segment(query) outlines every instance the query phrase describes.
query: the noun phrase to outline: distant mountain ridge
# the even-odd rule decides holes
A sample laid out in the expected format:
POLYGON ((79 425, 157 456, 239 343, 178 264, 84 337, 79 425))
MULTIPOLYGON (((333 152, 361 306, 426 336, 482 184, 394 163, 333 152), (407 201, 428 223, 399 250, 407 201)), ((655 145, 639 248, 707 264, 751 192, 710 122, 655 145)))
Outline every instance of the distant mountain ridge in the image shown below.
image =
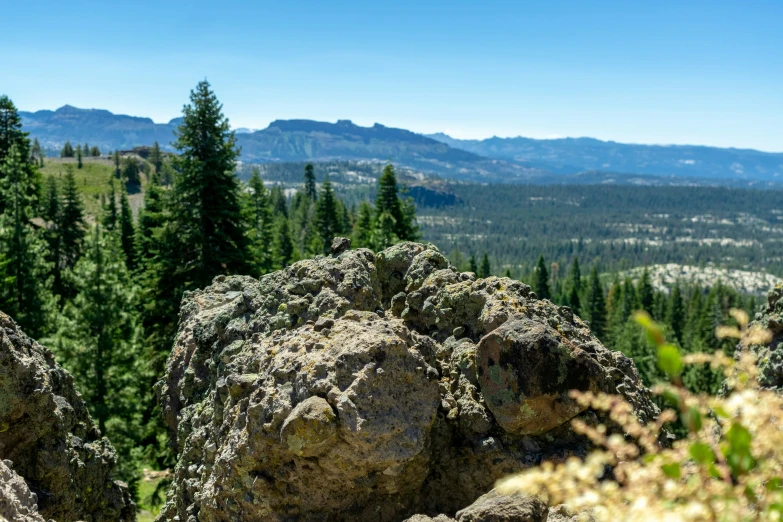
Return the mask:
MULTIPOLYGON (((242 147, 242 161, 254 163, 346 160, 391 162, 426 173, 464 181, 524 183, 621 183, 665 185, 680 184, 717 184, 737 186, 780 186, 783 182, 783 153, 768 153, 759 151, 698 146, 671 146, 624 144, 588 138, 572 138, 545 140, 526 138, 491 138, 484 140, 459 140, 442 133, 425 135, 377 124, 366 128, 347 120, 339 120, 335 123, 299 119, 273 121, 267 128, 259 130, 236 128, 238 144, 242 147)), ((20 112, 24 126, 47 150, 58 151, 66 141, 96 145, 104 151, 118 149, 125 150, 157 141, 164 150, 170 150, 180 118, 173 119, 167 123, 156 123, 150 118, 121 115, 98 109, 80 109, 67 105, 54 111, 20 112)))
POLYGON ((20 112, 25 132, 30 132, 32 137, 38 138, 44 148, 57 150, 69 139, 74 145, 85 143, 98 146, 103 150, 128 149, 141 145, 150 145, 156 141, 169 150, 168 144, 175 139, 174 132, 182 118, 176 118, 167 123, 159 124, 149 118, 115 114, 103 109, 82 109, 66 105, 54 111, 44 110, 33 112, 20 112))
POLYGON ((783 181, 783 153, 771 153, 748 149, 724 148, 688 145, 645 145, 620 143, 589 138, 536 139, 520 137, 510 138, 495 137, 483 140, 459 140, 442 133, 427 135, 448 145, 488 157, 518 162, 559 174, 572 174, 584 171, 600 171, 646 175, 733 180, 783 181))
MULTIPOLYGON (((308 120, 276 120, 265 129, 252 132, 247 129, 237 129, 237 142, 242 148, 242 161, 247 162, 260 162, 346 160, 366 160, 389 161, 427 173, 444 175, 461 180, 525 182, 547 173, 526 166, 520 163, 489 159, 461 149, 455 149, 439 141, 402 129, 396 129, 377 124, 371 127, 361 127, 346 119, 331 123, 308 120)), ((178 118, 159 125, 150 119, 114 114, 106 110, 80 109, 67 105, 55 111, 21 112, 24 127, 48 150, 59 150, 68 139, 74 144, 85 143, 99 146, 102 150, 127 149, 157 141, 164 150, 170 150, 177 126, 182 120, 178 118)))

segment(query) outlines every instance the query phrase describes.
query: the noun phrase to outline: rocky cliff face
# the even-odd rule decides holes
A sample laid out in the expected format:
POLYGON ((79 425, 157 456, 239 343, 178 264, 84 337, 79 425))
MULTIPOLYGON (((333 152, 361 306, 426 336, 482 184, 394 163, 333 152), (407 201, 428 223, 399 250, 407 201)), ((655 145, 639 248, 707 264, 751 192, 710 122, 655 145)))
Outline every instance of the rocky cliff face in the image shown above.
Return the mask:
MULTIPOLYGON (((217 277, 210 287, 184 296, 179 332, 159 392, 166 420, 172 431, 179 457, 168 499, 159 520, 202 521, 400 521, 416 513, 448 519, 490 490, 497 479, 548 459, 587 452, 587 442, 572 432, 568 421, 577 415, 592 423, 597 417, 568 398, 570 388, 623 394, 644 420, 657 413, 630 360, 603 347, 591 334, 587 325, 566 309, 538 299, 525 284, 506 278, 477 279, 472 274, 458 273, 434 247, 403 242, 376 255, 364 248, 304 261, 257 280, 247 277, 217 277)), ((546 520, 546 506, 524 504, 540 520, 546 520)), ((484 520, 473 511, 460 512, 459 520, 484 520)))
POLYGON ((0 460, 9 461, 0 466, 0 514, 11 520, 28 520, 53 519, 58 522, 81 520, 91 522, 135 521, 135 508, 124 485, 111 479, 111 474, 116 462, 116 455, 108 440, 102 437, 90 418, 83 401, 73 386, 72 377, 55 362, 51 352, 22 333, 10 317, 0 312, 0 460))

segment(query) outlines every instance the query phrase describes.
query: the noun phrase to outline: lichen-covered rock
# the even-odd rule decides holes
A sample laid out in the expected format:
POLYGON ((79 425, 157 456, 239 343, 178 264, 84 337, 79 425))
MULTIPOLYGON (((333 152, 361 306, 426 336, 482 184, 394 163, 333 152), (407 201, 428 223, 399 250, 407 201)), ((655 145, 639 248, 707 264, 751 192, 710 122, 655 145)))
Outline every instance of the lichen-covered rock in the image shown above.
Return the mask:
POLYGON ((100 434, 90 417, 83 401, 74 388, 71 375, 57 364, 51 352, 22 333, 10 317, 0 312, 0 460, 12 461, 14 472, 23 478, 36 497, 38 511, 43 518, 64 521, 114 522, 135 520, 135 507, 124 484, 111 480, 117 457, 108 440, 100 434))
POLYGON ((492 488, 497 479, 548 459, 560 459, 589 450, 588 441, 572 432, 568 420, 576 415, 595 423, 596 413, 576 408, 566 397, 568 385, 625 395, 644 421, 657 413, 630 360, 604 348, 570 310, 536 299, 525 284, 505 278, 476 279, 474 275, 458 273, 434 246, 403 242, 377 254, 360 249, 300 262, 257 280, 246 277, 218 277, 209 288, 187 294, 183 300, 179 331, 163 380, 157 385, 164 414, 176 442, 178 461, 169 495, 159 520, 202 521, 353 521, 398 522, 414 514, 446 520, 492 488), (536 415, 522 423, 506 422, 490 397, 516 397, 517 410, 526 403, 536 415), (488 352, 503 343, 502 379, 490 386, 484 378, 488 352), (537 349, 552 349, 549 356, 536 353, 537 349))
POLYGON ((45 522, 38 512, 37 499, 36 495, 30 491, 25 481, 14 472, 9 461, 0 461, 0 522, 45 522))
POLYGON ((762 386, 773 388, 783 388, 783 347, 781 343, 783 339, 783 285, 778 285, 768 293, 766 305, 758 312, 752 325, 767 329, 772 333, 772 342, 767 346, 753 346, 759 358, 759 381, 762 386))
POLYGON ((526 435, 544 433, 564 423, 586 409, 568 396, 569 390, 590 391, 599 391, 605 387, 605 361, 600 360, 603 353, 586 343, 581 346, 572 343, 559 332, 546 324, 522 318, 510 320, 485 336, 478 345, 477 356, 479 383, 488 407, 501 427, 508 432, 526 435))
POLYGON ((500 494, 496 490, 492 490, 478 499, 471 505, 457 513, 456 518, 457 522, 547 522, 548 510, 546 504, 537 498, 520 493, 509 495, 500 494))

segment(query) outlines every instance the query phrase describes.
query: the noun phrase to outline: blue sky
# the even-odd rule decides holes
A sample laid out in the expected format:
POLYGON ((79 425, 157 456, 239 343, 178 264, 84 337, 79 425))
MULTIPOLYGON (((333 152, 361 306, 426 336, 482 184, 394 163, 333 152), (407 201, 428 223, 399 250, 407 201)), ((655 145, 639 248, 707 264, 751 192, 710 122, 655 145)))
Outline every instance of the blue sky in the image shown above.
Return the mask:
POLYGON ((457 137, 522 136, 537 137, 589 136, 636 143, 689 143, 783 151, 783 1, 492 1, 279 1, 270 2, 200 1, 47 1, 6 3, 0 35, 0 91, 9 95, 21 110, 54 109, 64 104, 168 120, 177 116, 196 82, 208 77, 234 126, 262 128, 275 119, 305 118, 329 121, 346 118, 367 126, 376 122, 421 132, 445 131, 457 137))

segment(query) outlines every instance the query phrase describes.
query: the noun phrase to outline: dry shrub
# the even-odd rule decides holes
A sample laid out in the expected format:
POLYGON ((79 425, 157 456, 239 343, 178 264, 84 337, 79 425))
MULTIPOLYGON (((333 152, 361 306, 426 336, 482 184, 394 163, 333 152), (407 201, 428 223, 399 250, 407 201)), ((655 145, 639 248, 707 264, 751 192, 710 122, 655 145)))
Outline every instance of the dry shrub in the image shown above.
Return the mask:
MULTIPOLYGON (((666 342, 660 329, 645 313, 635 316, 658 349, 658 364, 672 383, 656 386, 652 391, 663 396, 672 407, 664 410, 656 421, 643 425, 635 417, 631 406, 619 396, 572 392, 574 398, 596 410, 605 411, 624 433, 608 434, 606 426, 590 426, 580 421, 573 421, 574 429, 590 438, 599 448, 583 460, 575 458, 559 464, 546 463, 499 482, 498 487, 502 493, 523 492, 539 496, 551 506, 563 503, 585 520, 608 521, 721 521, 783 520, 783 398, 776 390, 764 390, 758 384, 755 357, 743 348, 735 360, 718 353, 713 355, 697 354, 682 357, 676 347, 666 342), (714 369, 723 369, 726 379, 725 396, 693 395, 681 385, 680 377, 684 364, 710 363, 714 369), (664 424, 679 419, 688 431, 687 436, 665 448, 660 441, 665 439, 664 424)), ((770 332, 748 326, 748 316, 736 310, 731 312, 741 328, 718 328, 718 336, 739 338, 742 346, 770 343, 770 332)))

